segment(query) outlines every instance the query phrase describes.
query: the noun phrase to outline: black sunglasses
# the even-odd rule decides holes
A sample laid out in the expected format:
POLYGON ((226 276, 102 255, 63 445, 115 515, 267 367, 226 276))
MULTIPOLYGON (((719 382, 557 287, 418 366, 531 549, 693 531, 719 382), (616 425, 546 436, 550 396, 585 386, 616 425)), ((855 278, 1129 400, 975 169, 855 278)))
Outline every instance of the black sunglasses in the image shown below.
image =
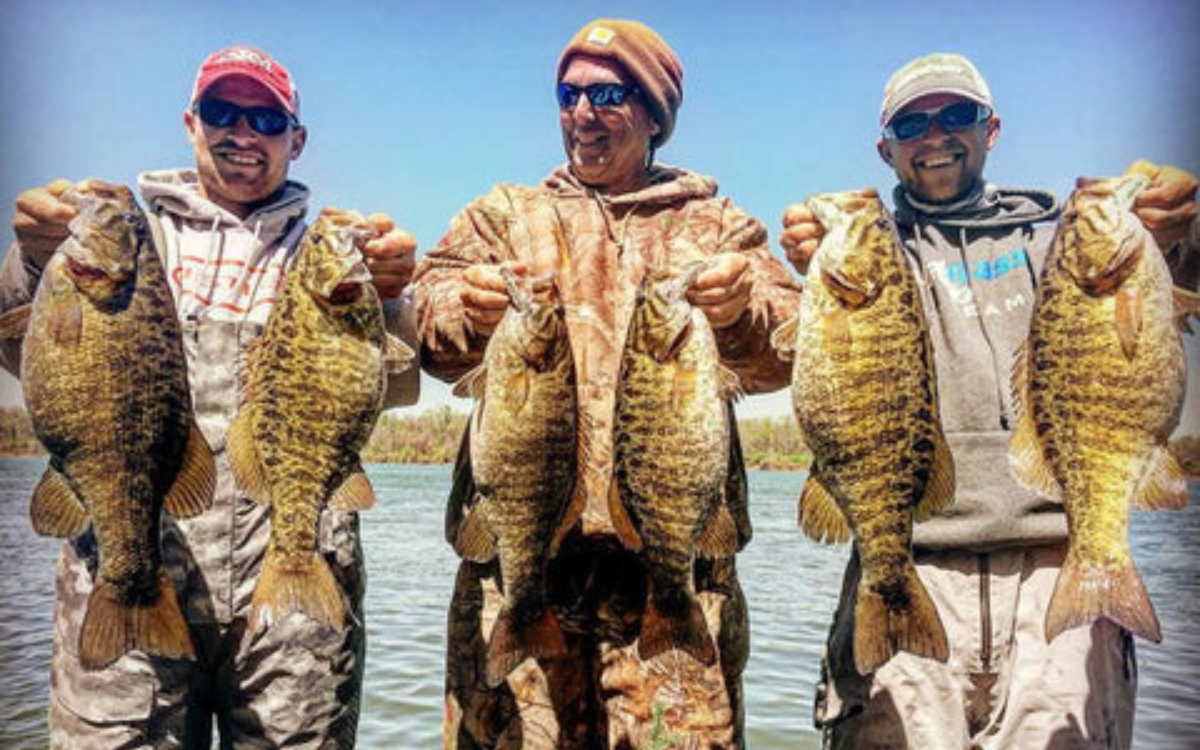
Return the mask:
POLYGON ((585 94, 594 107, 612 107, 619 106, 624 103, 626 99, 637 91, 636 87, 617 83, 597 83, 582 87, 561 81, 557 86, 556 92, 560 108, 565 109, 573 109, 579 101, 581 94, 585 94))
POLYGON ((989 107, 972 101, 959 101, 934 110, 908 112, 895 117, 883 130, 884 137, 892 141, 904 142, 924 137, 928 132, 935 117, 945 132, 954 132, 964 130, 989 119, 993 113, 989 107))
POLYGON ((294 116, 280 109, 268 107, 242 107, 227 101, 213 98, 200 101, 194 106, 194 110, 205 124, 217 128, 233 128, 241 117, 245 117, 251 129, 264 136, 277 136, 286 131, 289 126, 299 126, 294 116))

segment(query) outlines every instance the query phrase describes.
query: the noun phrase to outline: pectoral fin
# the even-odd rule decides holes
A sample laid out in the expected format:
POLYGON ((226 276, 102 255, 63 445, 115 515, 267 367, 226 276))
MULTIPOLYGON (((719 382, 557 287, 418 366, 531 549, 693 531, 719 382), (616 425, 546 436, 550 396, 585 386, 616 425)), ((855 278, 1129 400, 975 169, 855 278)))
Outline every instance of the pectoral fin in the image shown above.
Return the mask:
POLYGON ((465 373, 454 385, 452 391, 454 396, 462 398, 473 398, 480 401, 483 397, 486 385, 486 369, 482 364, 465 373))
POLYGON ((73 348, 78 345, 82 337, 83 317, 82 309, 77 299, 73 297, 66 299, 59 299, 49 307, 47 328, 49 337, 56 345, 65 348, 73 348))
POLYGON ((848 311, 841 307, 823 314, 823 331, 826 348, 834 358, 845 358, 852 343, 852 335, 850 325, 850 316, 848 311))
POLYGON ((39 535, 61 538, 71 538, 83 532, 87 527, 89 516, 85 506, 60 472, 50 465, 46 470, 32 497, 30 508, 30 515, 33 527, 39 535))
POLYGON ((258 449, 253 437, 251 416, 249 410, 243 409, 235 418, 229 429, 227 436, 227 450, 233 475, 238 486, 251 498, 261 503, 267 504, 271 502, 270 486, 263 469, 258 449))
POLYGON ((803 532, 810 538, 816 541, 828 543, 844 543, 851 539, 851 531, 845 516, 834 497, 825 486, 820 476, 810 466, 810 472, 803 488, 799 504, 799 525, 803 532))
POLYGON ((1144 510, 1176 510, 1184 508, 1187 503, 1187 479, 1176 458, 1168 448, 1160 446, 1156 448, 1143 479, 1133 499, 1133 507, 1144 510))
POLYGON ((482 504, 475 507, 470 513, 465 516, 454 544, 455 550, 463 559, 478 563, 485 563, 493 559, 496 554, 496 538, 488 527, 484 511, 486 506, 482 504))
POLYGON ((771 346, 782 360, 789 361, 794 360, 799 329, 799 316, 797 315, 780 324, 772 333, 770 339, 771 346))
POLYGON ((738 532, 733 518, 728 507, 721 502, 696 541, 696 555, 708 559, 728 558, 736 554, 738 550, 738 532))
POLYGON ((334 492, 330 498, 328 505, 331 509, 341 511, 364 511, 373 508, 376 502, 376 496, 371 483, 360 465, 357 465, 334 492))
POLYGON ((1133 360, 1137 352, 1137 346, 1143 323, 1143 301, 1140 292, 1130 284, 1118 292, 1115 299, 1115 325, 1122 350, 1127 360, 1133 360))
POLYGON ((385 333, 383 353, 383 358, 385 371, 390 374, 398 374, 409 370, 416 364, 417 356, 413 349, 398 337, 390 333, 385 333))
POLYGON ((1033 416, 1030 384, 1031 354, 1029 342, 1025 341, 1018 350, 1014 363, 1012 375, 1012 394, 1017 413, 1017 424, 1010 441, 1009 456, 1010 471, 1022 485, 1046 497, 1061 499, 1061 488, 1045 458, 1042 443, 1033 416))
POLYGON ((916 520, 922 521, 951 506, 954 502, 955 486, 955 477, 953 461, 951 453, 943 435, 939 433, 932 438, 935 446, 930 474, 925 486, 924 492, 915 509, 916 520))
POLYGON ((27 330, 32 311, 32 304, 25 304, 0 314, 0 339, 13 340, 23 338, 27 330))
POLYGON ((1173 293, 1174 313, 1178 329, 1183 332, 1192 333, 1188 318, 1193 317, 1200 319, 1200 295, 1174 286, 1173 293))
POLYGON ((182 465, 173 485, 165 498, 164 506, 167 511, 177 518, 188 518, 199 514, 211 506, 216 484, 216 470, 214 458, 208 443, 196 425, 192 423, 190 427, 182 465))

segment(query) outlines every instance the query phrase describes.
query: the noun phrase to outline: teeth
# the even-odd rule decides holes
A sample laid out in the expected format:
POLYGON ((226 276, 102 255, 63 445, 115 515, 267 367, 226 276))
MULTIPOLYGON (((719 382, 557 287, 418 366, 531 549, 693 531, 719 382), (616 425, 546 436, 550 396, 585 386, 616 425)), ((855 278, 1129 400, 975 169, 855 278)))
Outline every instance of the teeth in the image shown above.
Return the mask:
POLYGON ((946 166, 953 163, 958 159, 957 155, 950 155, 924 160, 921 165, 927 168, 936 168, 946 166))
POLYGON ((236 164, 247 165, 259 164, 259 159, 255 157, 229 153, 224 154, 224 158, 236 164))

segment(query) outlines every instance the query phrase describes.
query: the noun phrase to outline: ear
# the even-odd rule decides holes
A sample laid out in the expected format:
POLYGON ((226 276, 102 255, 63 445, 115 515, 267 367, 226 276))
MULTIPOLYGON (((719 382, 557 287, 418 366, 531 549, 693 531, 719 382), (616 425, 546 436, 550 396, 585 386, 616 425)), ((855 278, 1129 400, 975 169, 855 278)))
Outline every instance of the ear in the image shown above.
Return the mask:
POLYGON ((890 144, 887 139, 880 137, 877 142, 877 152, 883 161, 890 166, 893 166, 893 159, 890 148, 890 144))
POLYGON ((302 152, 306 143, 307 129, 303 126, 298 126, 293 130, 290 154, 290 160, 294 161, 298 159, 302 152))
POLYGON ((189 138, 195 135, 195 131, 199 126, 195 113, 190 108, 183 111, 183 122, 189 138))
POLYGON ((1001 126, 1001 121, 999 117, 995 115, 989 119, 987 124, 986 137, 985 143, 988 150, 992 149, 998 140, 1001 126))

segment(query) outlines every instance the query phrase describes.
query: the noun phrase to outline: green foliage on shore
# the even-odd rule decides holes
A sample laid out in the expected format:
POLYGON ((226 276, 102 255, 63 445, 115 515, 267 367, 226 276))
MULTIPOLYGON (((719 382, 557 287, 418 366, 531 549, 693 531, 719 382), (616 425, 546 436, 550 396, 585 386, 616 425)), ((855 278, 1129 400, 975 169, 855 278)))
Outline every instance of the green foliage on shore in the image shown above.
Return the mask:
MULTIPOLYGON (((363 462, 376 463, 443 464, 454 462, 468 414, 447 406, 421 411, 397 410, 383 414, 363 454, 363 462)), ((739 419, 739 430, 748 469, 785 470, 806 470, 811 459, 792 417, 788 416, 739 419)), ((0 456, 25 456, 40 455, 45 452, 32 434, 27 413, 19 407, 0 407, 0 456)), ((1200 478, 1200 436, 1190 435, 1171 440, 1171 447, 1187 476, 1200 478)))
MULTIPOLYGON (((443 464, 454 462, 467 418, 466 413, 444 406, 419 412, 409 410, 395 410, 382 415, 371 438, 362 455, 364 462, 379 463, 443 464)), ((741 439, 748 467, 752 469, 803 469, 808 466, 809 456, 800 439, 794 422, 790 417, 739 419, 741 439)), ((0 408, 0 455, 16 456, 39 455, 45 452, 32 434, 28 418, 23 408, 0 408)))

